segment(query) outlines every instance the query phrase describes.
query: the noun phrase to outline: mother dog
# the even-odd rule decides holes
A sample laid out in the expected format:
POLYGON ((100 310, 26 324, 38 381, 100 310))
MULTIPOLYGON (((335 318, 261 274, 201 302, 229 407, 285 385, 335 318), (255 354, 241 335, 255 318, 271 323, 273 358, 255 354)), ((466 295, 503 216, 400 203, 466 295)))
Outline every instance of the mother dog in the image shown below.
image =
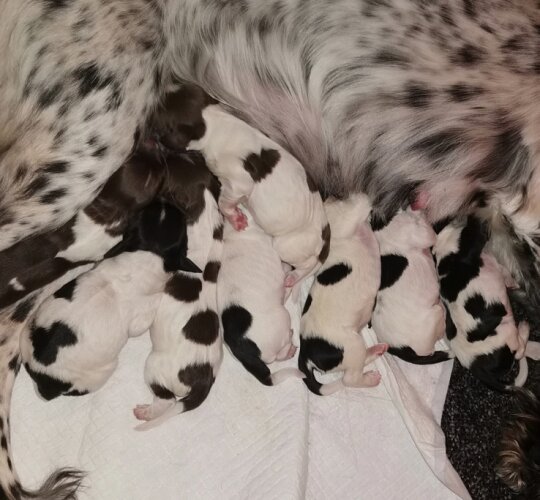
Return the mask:
POLYGON ((491 224, 493 249, 501 261, 511 270, 532 304, 539 307, 540 179, 540 8, 536 0, 121 0, 0 0, 0 52, 3 60, 0 69, 0 251, 29 234, 64 223, 90 201, 131 150, 136 133, 175 79, 193 82, 289 150, 304 164, 319 187, 329 195, 343 195, 352 189, 366 191, 383 217, 420 195, 432 222, 459 212, 479 211, 491 224))

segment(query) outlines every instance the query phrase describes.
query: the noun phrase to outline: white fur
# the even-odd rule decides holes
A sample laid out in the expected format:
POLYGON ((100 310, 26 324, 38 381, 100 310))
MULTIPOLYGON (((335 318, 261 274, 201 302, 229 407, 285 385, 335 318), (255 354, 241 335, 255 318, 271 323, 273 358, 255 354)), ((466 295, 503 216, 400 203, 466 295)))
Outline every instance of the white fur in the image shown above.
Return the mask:
POLYGON ((326 222, 322 201, 319 194, 311 192, 308 188, 306 174, 302 166, 294 157, 273 141, 244 122, 223 110, 219 105, 211 105, 203 110, 203 116, 206 126, 206 133, 201 139, 190 143, 190 148, 199 149, 204 154, 210 169, 220 180, 222 187, 219 203, 220 209, 229 220, 233 221, 237 213, 237 207, 240 202, 244 203, 252 214, 255 221, 265 232, 274 237, 274 245, 282 260, 296 268, 293 275, 295 283, 316 270, 318 263, 318 257, 323 245, 321 234, 326 222), (259 154, 263 148, 279 151, 280 160, 269 175, 259 182, 255 182, 243 166, 243 160, 251 153, 259 154))
POLYGON ((327 200, 325 206, 332 233, 329 256, 319 271, 317 278, 327 269, 337 264, 345 263, 352 269, 351 273, 336 284, 324 286, 316 278, 310 291, 313 303, 301 320, 301 350, 303 341, 313 337, 321 338, 344 351, 342 363, 330 371, 344 371, 343 379, 322 387, 321 393, 326 395, 344 387, 366 387, 378 385, 381 376, 377 371, 365 372, 363 367, 385 352, 387 346, 379 343, 368 350, 360 332, 367 324, 371 315, 380 280, 380 268, 379 251, 376 239, 367 221, 370 206, 366 196, 358 193, 345 201, 327 200))
POLYGON ((399 212, 387 226, 375 232, 380 248, 381 255, 393 254, 405 257, 409 263, 396 283, 379 291, 371 322, 379 340, 395 347, 409 346, 420 356, 427 356, 433 354, 436 341, 444 336, 445 326, 445 310, 440 298, 438 277, 430 250, 436 240, 436 234, 420 212, 408 210, 399 212))
POLYGON ((166 277, 161 258, 149 252, 139 251, 122 254, 100 263, 97 267, 78 278, 72 302, 61 298, 49 297, 37 310, 34 321, 34 326, 47 328, 57 321, 61 321, 71 328, 77 337, 77 344, 60 348, 56 360, 52 365, 44 366, 35 359, 28 328, 21 337, 21 352, 23 360, 34 370, 72 384, 74 389, 81 391, 95 391, 103 385, 116 368, 120 351, 130 337, 141 335, 149 328, 154 318, 166 277))

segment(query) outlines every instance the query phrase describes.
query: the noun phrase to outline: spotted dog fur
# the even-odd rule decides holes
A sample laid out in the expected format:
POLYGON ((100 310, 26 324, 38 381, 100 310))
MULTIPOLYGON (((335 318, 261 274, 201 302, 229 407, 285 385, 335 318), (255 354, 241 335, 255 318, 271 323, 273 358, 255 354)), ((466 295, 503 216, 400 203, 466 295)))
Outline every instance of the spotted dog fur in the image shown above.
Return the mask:
POLYGON ((97 193, 99 188, 128 155, 135 133, 166 89, 172 76, 198 85, 289 150, 303 163, 322 191, 336 195, 361 188, 373 198, 375 209, 386 215, 416 196, 419 189, 428 193, 427 213, 432 222, 459 211, 480 210, 492 226, 493 248, 501 262, 513 272, 532 304, 540 305, 539 269, 540 220, 540 6, 537 0, 273 0, 1 0, 0 48, 4 58, 0 70, 0 249, 6 248, 25 236, 66 222, 97 193))

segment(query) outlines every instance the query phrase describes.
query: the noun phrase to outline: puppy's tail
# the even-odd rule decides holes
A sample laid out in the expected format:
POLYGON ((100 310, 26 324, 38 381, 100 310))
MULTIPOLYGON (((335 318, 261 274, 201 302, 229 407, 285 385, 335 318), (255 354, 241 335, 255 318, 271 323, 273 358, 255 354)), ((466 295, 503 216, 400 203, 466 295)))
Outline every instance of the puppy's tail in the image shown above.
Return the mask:
POLYGON ((303 380, 308 389, 314 394, 321 396, 326 396, 334 393, 344 388, 343 383, 341 379, 330 383, 324 384, 317 381, 314 374, 314 366, 309 367, 308 364, 301 351, 298 360, 299 371, 303 373, 303 380))
POLYGON ((6 490, 3 484, 0 488, 1 498, 5 498, 9 500, 76 500, 78 491, 80 490, 84 475, 80 470, 69 468, 61 468, 53 472, 45 481, 39 489, 32 491, 26 490, 22 488, 17 480, 6 490))
POLYGON ((407 362, 419 365, 424 365, 440 363, 454 358, 455 356, 453 352, 449 351, 435 351, 432 355, 422 356, 418 355, 413 349, 407 346, 401 347, 389 347, 387 352, 407 362))
POLYGON ((540 491, 540 385, 536 385, 532 390, 520 389, 516 390, 517 400, 517 406, 503 429, 499 448, 497 468, 497 473, 504 483, 517 493, 522 493, 525 498, 537 498, 540 491))

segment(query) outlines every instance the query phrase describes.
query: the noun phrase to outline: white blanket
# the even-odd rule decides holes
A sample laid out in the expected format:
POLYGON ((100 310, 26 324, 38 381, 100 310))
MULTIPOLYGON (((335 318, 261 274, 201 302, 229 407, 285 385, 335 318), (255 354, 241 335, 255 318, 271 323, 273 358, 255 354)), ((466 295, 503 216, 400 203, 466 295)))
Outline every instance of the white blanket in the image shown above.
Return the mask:
MULTIPOLYGON (((118 370, 102 390, 84 397, 65 397, 46 403, 36 397, 30 378, 22 368, 15 386, 12 405, 12 437, 15 465, 25 486, 35 488, 54 467, 77 466, 87 471, 86 486, 79 498, 86 500, 188 500, 321 499, 358 500, 435 498, 440 499, 471 498, 445 456, 444 437, 439 425, 453 362, 423 367, 411 365, 386 355, 375 363, 383 375, 383 383, 375 389, 348 389, 329 397, 317 397, 308 392, 301 380, 289 380, 276 387, 263 387, 226 350, 222 368, 207 401, 199 408, 168 421, 158 428, 145 432, 133 431, 136 421, 130 410, 138 403, 150 402, 151 396, 143 381, 143 366, 150 347, 150 338, 146 335, 130 341, 122 353, 118 370)), ((363 333, 369 345, 375 342, 374 333, 367 330, 363 333)), ((299 306, 294 309, 293 322, 298 326, 299 306)), ((295 363, 290 361, 274 367, 295 363)))

